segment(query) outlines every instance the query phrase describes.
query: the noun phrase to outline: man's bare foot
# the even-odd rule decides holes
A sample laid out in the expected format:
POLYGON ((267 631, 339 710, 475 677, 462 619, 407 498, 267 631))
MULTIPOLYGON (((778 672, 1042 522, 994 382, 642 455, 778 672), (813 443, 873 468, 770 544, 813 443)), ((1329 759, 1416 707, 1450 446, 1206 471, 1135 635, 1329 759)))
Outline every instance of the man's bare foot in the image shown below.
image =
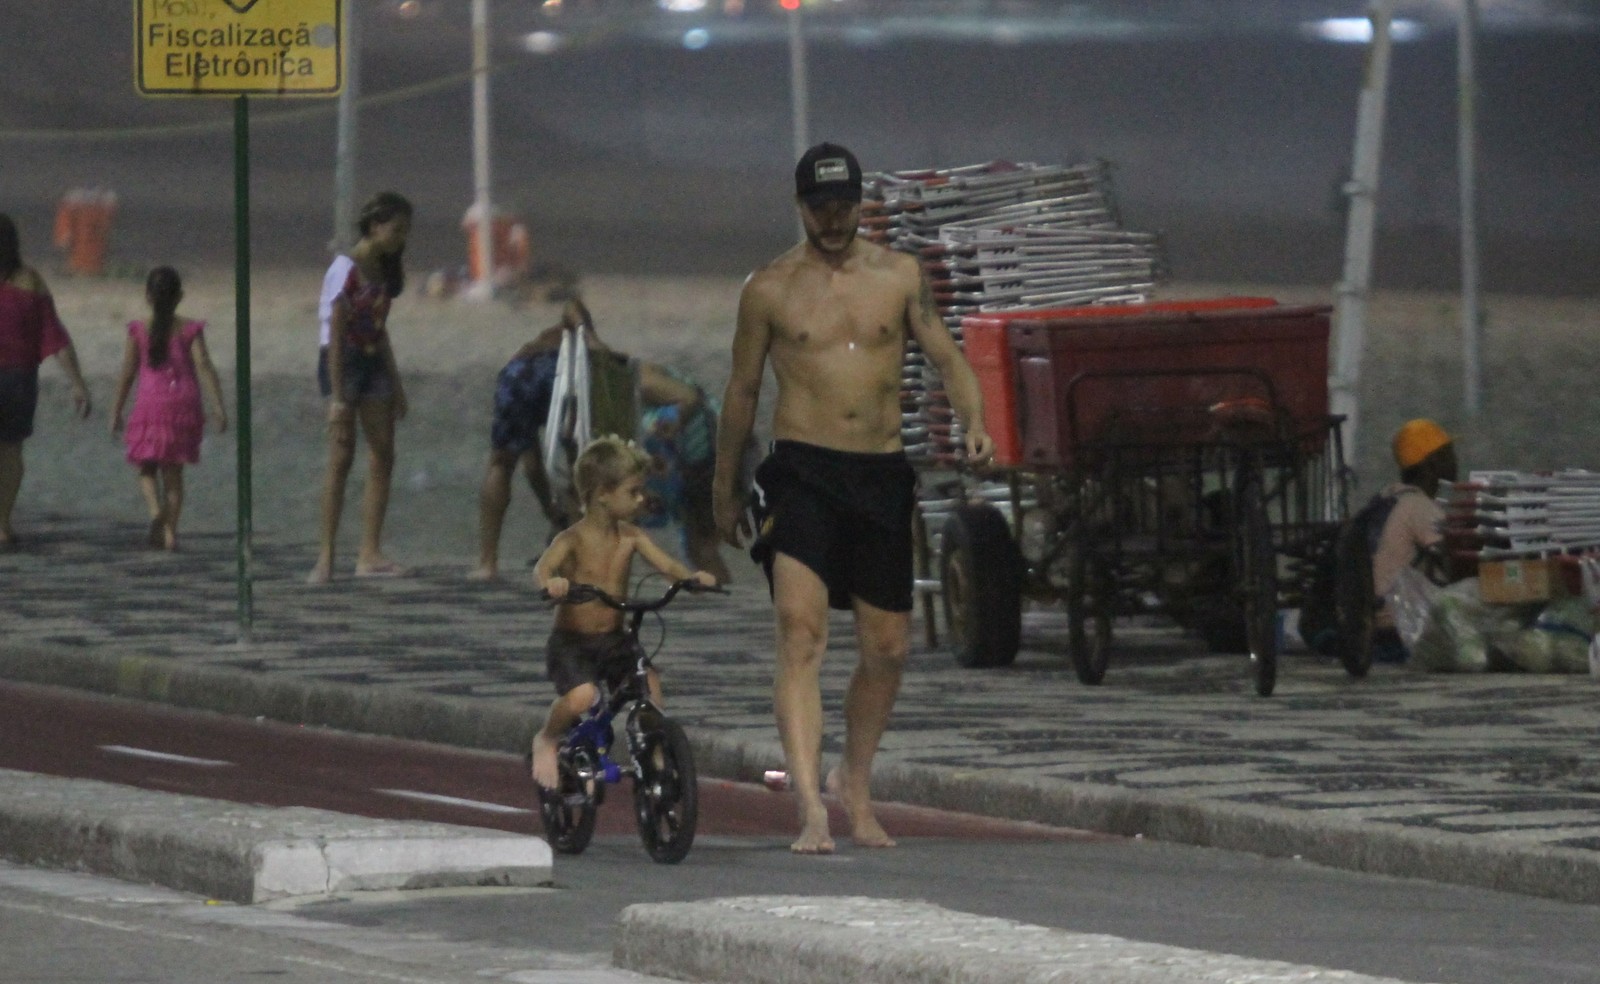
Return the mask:
POLYGON ((842 763, 828 773, 825 784, 827 791, 840 799, 851 827, 852 839, 859 846, 873 848, 895 847, 896 843, 877 821, 871 805, 869 788, 867 782, 854 782, 842 763))
POLYGON ((492 565, 481 565, 467 575, 468 580, 473 581, 492 581, 498 579, 498 574, 497 567, 492 565))
POLYGON ((358 561, 355 571, 356 578, 377 578, 400 577, 408 576, 412 573, 410 569, 391 559, 380 555, 374 558, 358 561))
POLYGON ((819 802, 813 807, 801 806, 801 831, 799 837, 791 844, 790 849, 792 853, 811 855, 825 855, 835 853, 835 844, 830 835, 826 808, 819 802))
POLYGON ((307 574, 306 583, 309 585, 324 585, 330 583, 332 579, 331 567, 323 563, 319 563, 307 574))
POLYGON ((560 780, 557 744, 544 735, 542 731, 535 735, 532 744, 532 777, 535 783, 544 789, 553 790, 559 788, 560 780))

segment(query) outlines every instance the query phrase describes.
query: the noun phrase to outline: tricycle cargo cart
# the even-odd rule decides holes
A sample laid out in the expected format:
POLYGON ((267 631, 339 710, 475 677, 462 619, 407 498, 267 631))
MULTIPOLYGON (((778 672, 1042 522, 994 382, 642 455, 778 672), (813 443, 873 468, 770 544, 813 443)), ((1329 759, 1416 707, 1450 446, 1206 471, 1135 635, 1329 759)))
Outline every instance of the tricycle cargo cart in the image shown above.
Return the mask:
MULTIPOLYGON (((1214 651, 1242 651, 1250 656, 1256 692, 1270 696, 1275 684, 1281 629, 1280 609, 1299 607, 1317 568, 1332 556, 1347 509, 1347 470, 1343 460, 1339 418, 1327 415, 1327 307, 1288 307, 1260 297, 976 314, 963 318, 960 335, 984 389, 989 428, 997 440, 999 477, 963 475, 938 455, 922 459, 924 497, 918 505, 919 581, 931 641, 934 596, 941 598, 951 650, 964 666, 1010 664, 1018 651, 1023 598, 1065 602, 1071 664, 1084 683, 1101 683, 1109 665, 1116 619, 1159 613, 1198 633, 1214 651)), ((1346 619, 1370 617, 1370 598, 1344 606, 1346 619)), ((1352 673, 1365 673, 1364 650, 1346 659, 1352 673)))
MULTIPOLYGON (((1023 598, 1066 603, 1070 657, 1081 680, 1098 684, 1107 670, 1116 620, 1137 614, 1163 614, 1201 635, 1213 650, 1249 652, 1258 693, 1269 694, 1275 685, 1281 609, 1299 606, 1314 581, 1344 557, 1336 600, 1339 640, 1367 638, 1372 616, 1371 578, 1339 546, 1348 486, 1337 419, 1327 415, 1328 308, 1288 307, 1260 297, 1144 303, 1166 267, 1159 235, 1122 229, 1108 164, 1061 166, 993 161, 975 166, 875 174, 865 185, 862 234, 918 258, 945 323, 978 373, 999 470, 977 476, 961 470, 962 431, 935 371, 914 344, 908 346, 902 376, 902 439, 923 480, 916 520, 917 585, 931 646, 937 643, 937 609, 943 607, 951 650, 964 666, 994 666, 1012 663, 1019 649, 1023 598)), ((1353 643, 1340 652, 1351 674, 1365 673, 1368 649, 1353 643)))

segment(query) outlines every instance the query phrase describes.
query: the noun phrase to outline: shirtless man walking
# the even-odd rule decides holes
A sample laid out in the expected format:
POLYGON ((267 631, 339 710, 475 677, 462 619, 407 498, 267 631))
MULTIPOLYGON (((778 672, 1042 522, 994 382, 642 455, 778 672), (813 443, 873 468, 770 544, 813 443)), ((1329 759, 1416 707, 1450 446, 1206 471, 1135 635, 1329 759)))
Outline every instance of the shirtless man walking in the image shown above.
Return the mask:
POLYGON ((940 318, 927 280, 915 259, 858 238, 862 170, 848 149, 824 142, 808 150, 796 167, 796 191, 806 239, 748 277, 741 294, 729 382, 721 414, 714 488, 715 520, 727 541, 739 548, 743 536, 756 535, 752 553, 767 571, 776 609, 777 653, 774 693, 776 719, 797 804, 801 834, 790 848, 797 853, 830 853, 834 848, 820 789, 822 718, 819 672, 828 641, 828 609, 853 610, 860 656, 845 697, 846 733, 842 763, 827 780, 845 808, 856 844, 887 848, 894 843, 873 815, 869 786, 872 762, 895 701, 907 652, 913 581, 911 523, 916 481, 901 444, 900 385, 904 346, 913 338, 939 370, 951 402, 964 425, 968 461, 981 464, 992 455, 976 377, 940 318), (752 430, 765 366, 769 358, 778 384, 772 451, 756 471, 753 532, 742 520, 743 490, 734 489, 742 450, 752 430))

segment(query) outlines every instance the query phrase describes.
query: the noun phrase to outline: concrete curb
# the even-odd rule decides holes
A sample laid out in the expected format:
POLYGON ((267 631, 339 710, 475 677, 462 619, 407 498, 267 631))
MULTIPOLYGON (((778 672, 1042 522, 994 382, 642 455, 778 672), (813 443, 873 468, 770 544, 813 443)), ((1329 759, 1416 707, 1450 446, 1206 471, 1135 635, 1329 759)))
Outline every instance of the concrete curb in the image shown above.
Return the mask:
POLYGON ((983 984, 1191 984, 1249 981, 1261 984, 1399 984, 1393 979, 1132 941, 1113 936, 1081 934, 948 910, 923 902, 847 897, 735 897, 690 903, 635 904, 622 911, 613 958, 615 965, 638 972, 689 980, 753 984, 854 984, 929 984, 952 981, 983 984))
POLYGON ((0 770, 0 857, 22 864, 89 872, 249 904, 277 898, 353 891, 488 885, 538 886, 551 882, 553 854, 542 839, 475 828, 409 821, 378 821, 314 809, 256 807, 104 783, 0 770))
MULTIPOLYGON (((1024 771, 964 770, 880 762, 872 780, 875 795, 882 799, 998 817, 1280 857, 1298 857, 1334 868, 1478 887, 1586 904, 1600 903, 1600 852, 1506 842, 1486 836, 1417 829, 1368 821, 1332 819, 1285 809, 1203 800, 1149 791, 1035 777, 1024 771)), ((247 671, 187 666, 173 659, 40 649, 23 652, 0 651, 0 678, 93 691, 192 708, 517 754, 528 746, 537 713, 512 701, 430 695, 389 685, 356 685, 304 680, 247 671)), ((701 731, 691 733, 700 775, 755 782, 784 757, 779 742, 739 740, 701 731)))

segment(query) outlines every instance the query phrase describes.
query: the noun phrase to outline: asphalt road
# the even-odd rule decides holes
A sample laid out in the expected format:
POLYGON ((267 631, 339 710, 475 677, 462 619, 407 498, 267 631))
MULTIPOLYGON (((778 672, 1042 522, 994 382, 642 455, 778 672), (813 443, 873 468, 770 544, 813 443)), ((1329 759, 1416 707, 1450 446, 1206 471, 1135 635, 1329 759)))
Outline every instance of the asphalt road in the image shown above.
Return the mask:
MULTIPOLYGON (((1135 840, 1096 837, 926 811, 885 810, 885 822, 902 840, 891 852, 843 848, 832 858, 799 858, 786 851, 790 828, 787 799, 762 788, 705 782, 701 834, 689 859, 678 867, 651 864, 640 849, 624 810, 613 806, 595 843, 579 858, 558 858, 553 890, 363 894, 232 910, 233 925, 333 947, 350 971, 364 967, 350 952, 396 953, 425 939, 428 958, 464 968, 459 954, 535 953, 545 966, 599 969, 607 965, 616 916, 628 904, 757 894, 846 895, 925 900, 949 909, 1149 942, 1423 981, 1463 984, 1600 984, 1592 955, 1600 930, 1600 908, 1320 868, 1307 863, 1135 840)), ((513 809, 530 805, 519 759, 189 712, 39 687, 0 686, 0 766, 125 781, 190 793, 492 825, 533 825, 534 817, 372 791, 385 788, 449 796, 513 809)), ((198 900, 160 910, 141 906, 133 938, 159 951, 170 934, 196 931, 198 900)), ((0 919, 0 958, 64 930, 0 919)), ((10 899, 0 877, 0 907, 37 919, 75 919, 84 914, 70 905, 10 899)), ((73 964, 44 961, 38 981, 64 982, 73 964)), ((239 937, 252 953, 267 953, 254 936, 239 937)))

